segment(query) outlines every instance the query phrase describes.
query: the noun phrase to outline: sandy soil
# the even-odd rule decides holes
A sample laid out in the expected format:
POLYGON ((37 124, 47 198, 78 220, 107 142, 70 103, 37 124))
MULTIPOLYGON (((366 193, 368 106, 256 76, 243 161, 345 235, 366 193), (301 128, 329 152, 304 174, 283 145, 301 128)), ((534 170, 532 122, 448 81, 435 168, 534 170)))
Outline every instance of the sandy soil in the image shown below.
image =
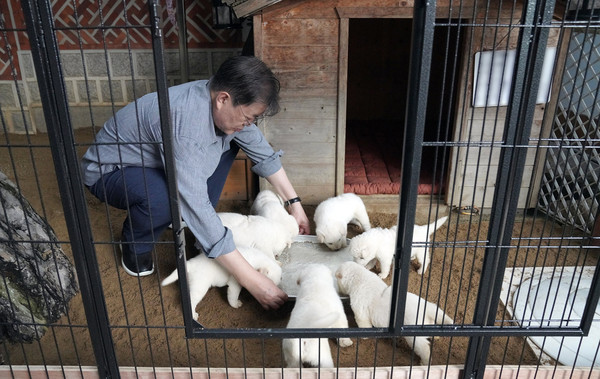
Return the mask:
MULTIPOLYGON (((246 367, 279 367, 283 365, 280 339, 185 339, 179 287, 174 284, 162 288, 159 281, 176 268, 170 231, 163 236, 163 242, 156 247, 156 274, 139 280, 125 274, 120 265, 120 255, 113 242, 118 239, 124 212, 103 205, 86 192, 89 219, 93 229, 97 261, 119 365, 155 366, 246 367)), ((471 323, 485 249, 488 221, 481 215, 473 217, 452 213, 451 220, 438 231, 436 242, 447 241, 454 243, 454 248, 437 247, 433 251, 430 269, 422 277, 413 271, 409 278, 409 289, 438 304, 459 324, 471 323)), ((46 135, 28 137, 11 135, 6 143, 14 148, 0 150, 0 169, 16 181, 21 191, 41 214, 49 221, 61 241, 65 253, 72 258, 68 234, 46 135)), ((26 364, 94 365, 95 361, 80 293, 71 302, 69 312, 57 324, 52 326, 40 341, 32 344, 4 344, 3 355, 5 363, 26 364)), ((241 293, 242 307, 234 310, 227 304, 225 288, 212 288, 197 307, 202 325, 209 328, 284 328, 294 303, 290 302, 277 311, 264 311, 245 290, 241 293)), ((512 236, 544 236, 529 241, 531 248, 510 249, 509 265, 565 265, 582 264, 582 250, 552 247, 546 237, 552 235, 573 235, 558 225, 544 223, 544 218, 523 217, 518 218, 512 236)), ((355 339, 352 347, 338 348, 334 341, 329 341, 337 366, 382 366, 419 364, 419 359, 411 356, 411 349, 403 340, 396 346, 390 339, 355 339)), ((493 338, 489 364, 536 364, 536 357, 521 337, 503 338, 493 338)), ((460 364, 464 362, 469 340, 465 337, 439 337, 433 341, 432 364, 460 364)), ((397 221, 397 214, 368 212, 373 226, 389 227, 397 221)), ((247 212, 249 204, 229 202, 221 204, 219 210, 247 212)), ((82 153, 92 134, 88 130, 75 134, 82 153)), ((186 233, 188 258, 195 254, 191 235, 186 233)), ((350 325, 355 326, 350 307, 346 304, 350 325)), ((497 319, 508 319, 500 306, 497 319)), ((585 265, 595 264, 595 257, 586 257, 585 265)), ((315 207, 306 206, 307 212, 311 218, 315 207)), ((359 232, 350 226, 350 236, 359 232)))

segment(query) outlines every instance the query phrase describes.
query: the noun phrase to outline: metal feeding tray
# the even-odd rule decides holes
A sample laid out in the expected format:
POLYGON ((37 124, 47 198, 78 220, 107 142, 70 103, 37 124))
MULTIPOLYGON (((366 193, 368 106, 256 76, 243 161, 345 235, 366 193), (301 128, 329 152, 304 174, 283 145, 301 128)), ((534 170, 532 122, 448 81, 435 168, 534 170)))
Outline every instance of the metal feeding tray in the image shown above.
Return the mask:
MULTIPOLYGON (((290 300, 294 300, 298 291, 298 286, 296 282, 298 272, 304 265, 316 263, 320 263, 330 268, 332 272, 332 280, 337 291, 338 290, 337 283, 334 276, 339 265, 347 261, 352 261, 353 259, 347 247, 336 251, 330 250, 325 244, 319 243, 316 236, 312 235, 299 235, 294 240, 290 247, 283 251, 278 258, 282 265, 282 279, 279 287, 287 293, 290 300)), ((342 300, 348 297, 345 295, 341 295, 342 300)))

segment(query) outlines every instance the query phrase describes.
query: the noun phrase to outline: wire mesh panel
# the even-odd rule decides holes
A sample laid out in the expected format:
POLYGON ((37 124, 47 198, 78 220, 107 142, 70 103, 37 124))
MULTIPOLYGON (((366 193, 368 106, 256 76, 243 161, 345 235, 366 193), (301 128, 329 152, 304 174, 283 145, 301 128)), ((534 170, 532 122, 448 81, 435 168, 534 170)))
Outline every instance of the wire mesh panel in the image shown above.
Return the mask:
MULTIPOLYGON (((444 1, 397 5, 397 1, 282 1, 254 16, 254 52, 274 70, 281 84, 281 112, 258 122, 274 148, 287 150, 282 161, 309 218, 311 235, 296 237, 293 247, 311 240, 331 264, 333 254, 348 262, 330 269, 324 285, 307 294, 323 297, 332 288, 340 291, 293 326, 289 323, 304 298, 294 294, 277 310, 266 310, 246 289, 232 295, 237 283, 212 260, 206 259, 192 227, 184 229, 180 219, 174 160, 183 161, 168 132, 184 113, 193 123, 205 116, 200 107, 186 109, 167 95, 209 79, 227 57, 240 55, 243 32, 209 29, 211 1, 178 2, 176 11, 187 13, 189 62, 182 62, 171 3, 103 1, 97 2, 8 1, 0 5, 0 105, 3 141, 0 147, 0 169, 13 184, 0 187, 1 304, 13 315, 24 309, 26 321, 2 318, 2 355, 7 371, 54 366, 83 377, 88 365, 96 367, 102 377, 116 377, 125 372, 140 376, 296 376, 307 375, 470 377, 575 373, 597 375, 598 247, 591 235, 597 212, 597 44, 595 18, 571 18, 572 9, 594 9, 594 2, 512 1, 504 2, 444 1), (151 237, 153 273, 140 277, 128 274, 122 252, 143 243, 122 239, 133 209, 109 205, 94 195, 80 170, 81 157, 91 148, 99 151, 110 145, 115 153, 101 156, 98 163, 112 163, 110 173, 128 169, 128 152, 140 155, 143 168, 168 177, 171 228, 151 237), (335 190, 335 173, 352 149, 337 144, 344 139, 337 122, 358 113, 378 139, 374 146, 397 160, 382 169, 401 178, 399 195, 359 197, 370 223, 343 223, 345 247, 334 251, 317 239, 317 207, 335 190), (11 286, 20 271, 33 285, 32 295, 16 298, 11 286), (379 53, 357 77, 345 74, 347 59, 361 59, 379 53), (144 134, 145 114, 162 127, 151 142, 144 134), (194 286, 217 271, 227 280, 205 285, 199 296, 194 286), (15 249, 35 252, 36 260, 5 259, 15 249), (385 96, 404 103, 395 116, 382 103, 385 96), (43 279, 65 285, 57 294, 40 285, 43 279), (94 137, 108 130, 117 136, 112 142, 94 137), (330 313, 315 316, 336 303, 335 323, 330 313), (149 98, 153 112, 141 112, 149 98), (368 93, 359 98, 348 87, 368 93), (365 259, 357 250, 365 242, 365 259), (28 337, 8 338, 29 331, 28 337)), ((252 201, 220 201, 214 211, 251 215, 252 201)), ((127 185, 140 185, 149 194, 156 188, 146 172, 127 185)), ((317 268, 299 282, 316 282, 317 268)), ((234 116, 253 122, 242 110, 234 116)), ((283 272, 292 266, 279 258, 283 272)), ((238 160, 250 165, 252 154, 238 160)), ((247 168, 234 173, 249 176, 247 168)))
POLYGON ((65 365, 80 366, 82 362, 97 363, 92 349, 83 348, 90 345, 91 339, 87 323, 77 321, 79 310, 84 308, 73 258, 73 246, 68 238, 67 225, 61 203, 60 188, 52 158, 52 142, 47 134, 36 134, 29 107, 31 96, 39 98, 39 92, 32 93, 23 85, 25 78, 35 78, 30 58, 23 57, 18 47, 29 48, 29 42, 24 23, 11 17, 10 10, 21 8, 17 1, 0 5, 0 46, 2 66, 2 97, 0 101, 0 123, 2 130, 0 175, 1 179, 0 210, 2 265, 0 277, 2 298, 2 351, 2 364, 65 365))
POLYGON ((578 227, 588 234, 592 233, 598 210, 598 183, 600 168, 597 146, 598 132, 598 117, 600 113, 598 98, 600 66, 599 40, 596 28, 574 29, 570 34, 565 64, 561 80, 553 126, 547 143, 553 148, 548 149, 538 206, 561 221, 578 227))

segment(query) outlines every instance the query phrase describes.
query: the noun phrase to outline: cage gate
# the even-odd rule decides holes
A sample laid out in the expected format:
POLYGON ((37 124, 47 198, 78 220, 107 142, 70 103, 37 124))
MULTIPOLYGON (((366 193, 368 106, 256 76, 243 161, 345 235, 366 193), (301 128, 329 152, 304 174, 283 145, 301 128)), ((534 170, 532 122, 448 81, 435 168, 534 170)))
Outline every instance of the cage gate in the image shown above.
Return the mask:
MULTIPOLYGON (((339 113, 345 103, 331 94, 348 84, 337 82, 332 93, 325 83, 332 77, 343 78, 344 66, 331 51, 344 51, 343 38, 301 33, 308 25, 344 35, 351 19, 369 16, 412 19, 406 105, 403 141, 396 147, 401 169, 401 190, 391 217, 369 208, 373 201, 363 196, 375 229, 398 225, 392 275, 384 279, 391 290, 389 327, 359 328, 353 315, 351 300, 343 300, 350 328, 285 328, 293 302, 270 314, 259 308, 248 293, 242 293, 243 307, 229 308, 222 291, 213 288, 198 306, 206 320, 193 320, 186 262, 195 251, 181 220, 178 195, 169 196, 173 233, 156 236, 153 257, 158 271, 149 278, 129 277, 121 271, 119 235, 124 213, 94 199, 85 188, 78 164, 83 150, 93 145, 93 135, 123 106, 149 92, 157 92, 169 193, 178 194, 168 87, 190 80, 207 79, 226 56, 241 54, 239 46, 228 51, 190 48, 171 38, 175 30, 165 10, 154 0, 132 4, 98 2, 85 11, 79 4, 29 0, 1 5, 2 60, 10 75, 0 76, 0 84, 11 90, 0 101, 5 140, 0 157, 1 168, 21 196, 57 231, 58 243, 74 265, 80 292, 63 310, 60 320, 43 322, 30 304, 30 322, 4 322, 5 331, 28 325, 40 328, 34 342, 9 341, 6 332, 2 353, 7 374, 18 378, 21 367, 34 373, 39 365, 47 376, 58 365, 64 376, 86 376, 87 366, 95 367, 101 378, 151 374, 155 376, 206 376, 240 372, 245 376, 350 375, 400 375, 404 372, 456 377, 512 376, 515 364, 522 375, 577 373, 598 376, 597 303, 600 295, 596 231, 598 182, 595 167, 597 140, 597 7, 594 2, 535 1, 480 5, 471 1, 418 2, 412 7, 392 5, 382 8, 364 2, 341 1, 332 8, 337 16, 317 17, 308 9, 332 6, 328 2, 279 2, 252 16, 256 53, 279 74, 285 106, 282 113, 260 122, 266 138, 298 155, 280 139, 283 129, 310 145, 309 135, 323 137, 314 126, 322 122, 325 128, 347 119, 339 113), (336 368, 286 368, 280 341, 287 338, 328 338, 336 368), (418 194, 419 181, 431 151, 448 162, 435 168, 445 184, 445 193, 418 194), (320 88, 298 87, 323 97, 308 100, 284 86, 298 84, 299 71, 323 81, 320 88), (173 64, 177 57, 210 56, 209 70, 197 73, 173 64), (429 255, 429 268, 418 275, 411 261, 416 250, 429 255), (431 71, 432 52, 445 49, 446 68, 448 72, 431 71), (303 48, 283 39, 287 28, 297 28, 303 48), (181 278, 177 286, 165 287, 159 284, 171 269, 181 278), (435 318, 445 313, 452 321, 427 321, 427 312, 435 309, 435 318), (295 48, 314 54, 307 60, 288 52, 295 48), (450 121, 431 108, 447 109, 454 106, 450 121), (300 137, 289 121, 307 124, 300 137), (425 336, 430 358, 418 355, 425 336), (307 113, 288 113, 294 101, 307 113), (340 338, 353 338, 353 346, 339 346, 340 338), (59 193, 58 205, 51 203, 52 190, 59 193), (556 50, 548 70, 548 49, 556 50), (414 304, 410 293, 428 301, 414 304), (24 25, 14 14, 22 11, 24 25), (50 160, 54 166, 37 169, 50 160), (339 110, 328 113, 332 103, 339 110)), ((4 224, 9 225, 2 246, 39 245, 30 225, 25 240, 18 240, 16 221, 10 219, 8 195, 3 195, 4 224)), ((180 2, 177 9, 181 27, 196 27, 201 7, 180 2)), ((8 294, 16 276, 3 268, 2 287, 8 294)), ((217 211, 248 210, 250 204, 222 203, 217 211)), ((291 164, 289 174, 304 178, 303 168, 291 164)), ((307 197, 315 206, 326 196, 309 193, 307 197)), ((42 289, 42 303, 49 303, 50 293, 42 289)), ((197 38, 192 29, 180 33, 197 38)), ((7 294, 8 305, 18 301, 7 294)), ((37 300, 26 294, 28 305, 37 300)))

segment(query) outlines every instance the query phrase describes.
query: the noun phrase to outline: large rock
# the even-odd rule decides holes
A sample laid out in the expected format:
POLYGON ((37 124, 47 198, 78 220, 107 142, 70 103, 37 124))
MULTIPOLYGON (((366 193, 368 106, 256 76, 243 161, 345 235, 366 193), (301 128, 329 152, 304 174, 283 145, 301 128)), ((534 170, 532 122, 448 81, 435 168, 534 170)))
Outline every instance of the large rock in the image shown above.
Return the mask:
POLYGON ((0 339, 15 342, 30 342, 43 336, 47 328, 44 324, 52 324, 66 312, 70 299, 79 291, 73 266, 62 251, 52 227, 37 214, 30 204, 19 192, 15 186, 4 174, 0 172, 0 339))

